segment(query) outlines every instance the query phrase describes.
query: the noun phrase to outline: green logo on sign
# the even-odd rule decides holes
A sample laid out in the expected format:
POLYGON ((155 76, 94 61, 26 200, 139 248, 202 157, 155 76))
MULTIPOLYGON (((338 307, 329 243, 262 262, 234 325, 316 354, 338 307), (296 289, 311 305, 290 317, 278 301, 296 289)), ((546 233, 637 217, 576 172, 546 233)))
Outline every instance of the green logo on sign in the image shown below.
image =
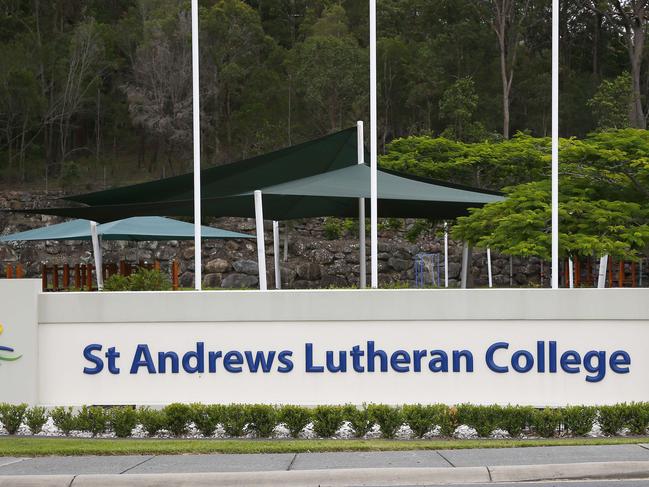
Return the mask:
MULTIPOLYGON (((0 361, 15 361, 21 358, 23 355, 16 355, 13 348, 5 346, 0 345, 0 361)), ((2 324, 0 324, 0 335, 2 334, 3 328, 2 324)))

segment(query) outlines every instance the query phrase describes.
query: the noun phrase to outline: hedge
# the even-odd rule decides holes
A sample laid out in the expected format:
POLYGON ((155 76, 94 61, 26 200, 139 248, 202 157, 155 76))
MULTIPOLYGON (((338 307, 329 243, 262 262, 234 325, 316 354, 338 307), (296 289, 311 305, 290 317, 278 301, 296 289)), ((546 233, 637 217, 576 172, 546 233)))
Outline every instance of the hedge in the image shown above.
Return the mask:
POLYGON ((321 438, 333 437, 344 424, 348 425, 350 434, 362 438, 377 425, 383 437, 394 438, 402 426, 408 426, 415 437, 421 438, 431 435, 446 437, 454 436, 457 426, 465 425, 475 429, 479 437, 489 437, 496 430, 503 430, 513 437, 524 435, 550 437, 557 435, 583 436, 589 433, 596 421, 605 435, 618 435, 625 431, 635 435, 645 435, 649 426, 649 403, 642 402, 595 407, 587 406, 536 409, 528 406, 482 406, 467 404, 448 406, 440 404, 392 406, 381 404, 372 404, 359 407, 348 405, 341 406, 331 405, 309 408, 292 405, 276 406, 260 404, 246 405, 236 404, 222 405, 185 404, 175 403, 162 408, 118 406, 113 407, 85 406, 79 409, 56 407, 48 411, 42 407, 29 407, 25 404, 14 405, 0 402, 0 421, 9 435, 19 433, 21 425, 33 434, 39 434, 49 417, 62 434, 68 435, 73 431, 82 431, 96 436, 111 430, 117 437, 130 437, 138 425, 150 437, 162 432, 176 436, 185 435, 192 426, 205 437, 212 437, 219 427, 230 437, 252 436, 262 438, 271 437, 276 427, 282 423, 292 437, 297 438, 311 424, 314 433, 321 438))

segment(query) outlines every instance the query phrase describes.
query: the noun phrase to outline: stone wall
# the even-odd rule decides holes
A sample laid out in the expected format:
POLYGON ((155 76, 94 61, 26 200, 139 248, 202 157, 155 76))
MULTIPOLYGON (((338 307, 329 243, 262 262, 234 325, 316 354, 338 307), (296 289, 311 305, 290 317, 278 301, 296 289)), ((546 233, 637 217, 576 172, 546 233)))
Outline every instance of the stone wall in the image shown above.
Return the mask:
MULTIPOLYGON (((357 286, 359 281, 359 246, 355 230, 333 240, 326 239, 323 219, 291 222, 288 234, 288 256, 283 254, 286 224, 281 224, 281 264, 282 286, 286 288, 324 288, 357 286)), ((415 287, 416 259, 417 254, 439 254, 439 261, 443 266, 443 239, 431 234, 422 235, 414 244, 405 239, 405 232, 415 220, 406 220, 400 229, 383 228, 379 232, 379 281, 381 286, 415 287)), ((205 287, 254 288, 258 286, 256 243, 254 239, 242 240, 205 240, 203 247, 203 278, 205 287)), ((91 245, 87 242, 19 242, 0 245, 0 267, 19 262, 25 265, 28 277, 39 277, 41 264, 92 263, 91 245)), ((194 269, 193 241, 169 242, 103 242, 104 262, 159 260, 166 271, 174 258, 180 262, 180 280, 183 287, 193 287, 194 269)), ((492 254, 493 281, 496 286, 541 286, 541 272, 549 273, 538 259, 518 259, 492 254)), ((10 209, 62 205, 55 199, 63 195, 57 193, 0 191, 0 209, 10 209)), ((7 234, 63 221, 55 217, 1 212, 0 217, 0 234, 7 234)), ((473 250, 471 273, 474 287, 487 286, 486 255, 484 251, 473 250)), ((249 219, 222 218, 210 220, 209 224, 222 228, 254 235, 254 221, 249 219)), ((451 241, 449 249, 449 287, 458 287, 461 267, 461 245, 451 241)), ((271 223, 267 221, 266 230, 268 284, 274 287, 272 230, 271 223)), ((443 267, 438 273, 443 285, 443 267)), ((425 277, 429 285, 430 272, 425 277)), ((546 277, 542 285, 549 285, 546 277)))

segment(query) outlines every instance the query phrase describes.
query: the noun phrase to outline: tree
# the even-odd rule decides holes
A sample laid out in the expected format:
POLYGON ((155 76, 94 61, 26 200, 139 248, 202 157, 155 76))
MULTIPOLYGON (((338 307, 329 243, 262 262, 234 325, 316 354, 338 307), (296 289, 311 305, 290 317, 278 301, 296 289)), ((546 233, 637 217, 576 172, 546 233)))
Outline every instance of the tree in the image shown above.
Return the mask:
POLYGON ((592 110, 597 122, 598 128, 602 130, 611 129, 620 129, 630 127, 629 115, 632 105, 632 96, 629 88, 631 83, 631 78, 629 74, 625 72, 613 80, 603 80, 595 94, 588 104, 592 110))
POLYGON ((454 83, 445 91, 439 104, 440 111, 440 115, 452 124, 442 135, 459 140, 472 141, 479 138, 484 135, 484 129, 481 124, 472 122, 473 117, 478 105, 478 97, 475 91, 475 83, 471 77, 466 77, 458 80, 454 83))

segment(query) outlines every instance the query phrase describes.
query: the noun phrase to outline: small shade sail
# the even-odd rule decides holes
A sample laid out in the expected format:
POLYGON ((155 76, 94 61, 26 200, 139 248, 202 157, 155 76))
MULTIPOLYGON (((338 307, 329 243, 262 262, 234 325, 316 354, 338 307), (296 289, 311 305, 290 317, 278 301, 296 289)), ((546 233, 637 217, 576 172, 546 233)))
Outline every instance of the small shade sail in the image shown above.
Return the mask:
MULTIPOLYGON (((97 226, 97 233, 104 240, 149 241, 176 240, 190 240, 194 238, 194 225, 176 220, 160 217, 133 217, 103 224, 97 226)), ((0 242, 19 241, 74 240, 91 240, 90 221, 83 219, 71 221, 17 233, 0 237, 0 242)), ((206 226, 202 226, 202 237, 206 239, 244 239, 255 238, 253 236, 206 226)))
MULTIPOLYGON (((365 165, 354 165, 299 179, 252 189, 240 194, 221 197, 202 197, 202 211, 204 215, 254 218, 255 214, 253 195, 253 189, 262 190, 264 218, 275 220, 285 220, 323 216, 354 217, 358 215, 358 198, 366 198, 367 211, 369 211, 370 183, 370 168, 365 165)), ((503 196, 499 193, 440 182, 381 170, 378 174, 379 217, 451 219, 468 214, 469 208, 503 200, 503 196)), ((53 208, 23 211, 30 213, 40 213, 85 218, 97 221, 109 221, 133 215, 193 216, 193 200, 189 198, 170 201, 154 201, 116 205, 106 205, 76 208, 53 208)))
MULTIPOLYGON (((357 160, 357 129, 354 127, 317 139, 249 159, 207 169, 201 170, 201 191, 203 197, 219 197, 238 194, 277 184, 318 174, 356 164, 357 160)), ((62 199, 93 206, 127 204, 157 201, 171 201, 193 199, 193 172, 182 175, 145 183, 80 195, 66 197, 62 199)))

